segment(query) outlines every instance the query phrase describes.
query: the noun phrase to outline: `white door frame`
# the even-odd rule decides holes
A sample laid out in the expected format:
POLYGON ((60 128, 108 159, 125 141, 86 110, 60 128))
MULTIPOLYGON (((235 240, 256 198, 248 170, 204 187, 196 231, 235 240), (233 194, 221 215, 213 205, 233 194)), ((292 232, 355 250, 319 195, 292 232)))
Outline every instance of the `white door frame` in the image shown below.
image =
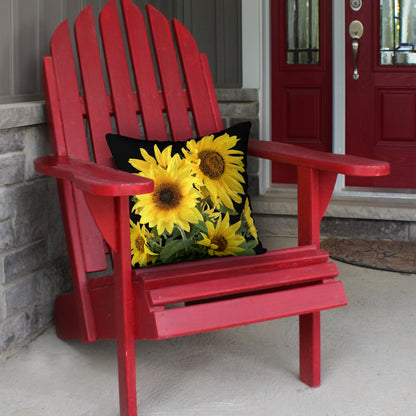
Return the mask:
MULTIPOLYGON (((259 103, 260 109, 259 114, 260 136, 263 140, 270 140, 271 135, 270 62, 270 14, 269 5, 271 0, 242 0, 242 41, 243 73, 243 88, 257 88, 259 92, 259 103)), ((333 147, 334 153, 345 154, 345 43, 344 39, 345 27, 345 3, 338 0, 333 0, 333 21, 338 23, 333 26, 333 147)), ((405 193, 390 190, 363 188, 358 190, 345 187, 345 178, 340 174, 335 188, 334 195, 358 197, 416 200, 416 190, 405 193)), ((260 164, 260 193, 263 194, 276 186, 271 184, 271 164, 267 161, 262 160, 260 164)))

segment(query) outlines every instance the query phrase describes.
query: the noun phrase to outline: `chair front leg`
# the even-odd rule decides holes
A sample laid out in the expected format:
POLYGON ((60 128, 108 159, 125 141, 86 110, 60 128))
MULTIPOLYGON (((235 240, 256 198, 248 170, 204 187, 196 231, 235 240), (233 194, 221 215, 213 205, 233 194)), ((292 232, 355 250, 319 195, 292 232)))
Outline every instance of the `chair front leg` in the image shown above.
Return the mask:
POLYGON ((116 207, 116 228, 118 231, 118 241, 114 267, 115 275, 114 279, 115 291, 115 305, 117 329, 117 343, 119 386, 120 408, 120 416, 137 416, 136 378, 135 357, 135 329, 134 306, 130 250, 129 203, 128 197, 120 197, 115 199, 116 207))

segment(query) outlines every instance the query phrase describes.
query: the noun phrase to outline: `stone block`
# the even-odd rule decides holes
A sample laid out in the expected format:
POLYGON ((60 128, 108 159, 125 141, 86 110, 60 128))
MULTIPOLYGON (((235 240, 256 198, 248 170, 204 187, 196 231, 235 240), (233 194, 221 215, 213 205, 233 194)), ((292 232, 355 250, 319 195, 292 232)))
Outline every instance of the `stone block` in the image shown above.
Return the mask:
POLYGON ((243 116, 238 118, 231 117, 229 121, 231 126, 232 125, 245 121, 249 121, 252 123, 250 131, 250 136, 249 134, 250 139, 258 139, 259 137, 259 122, 257 117, 247 117, 243 116))
POLYGON ((229 116, 228 117, 241 118, 245 117, 246 118, 258 116, 259 106, 258 102, 242 102, 240 103, 232 102, 230 103, 219 103, 220 112, 223 117, 229 116))
POLYGON ((248 193, 250 197, 258 196, 259 194, 259 180, 258 175, 254 174, 250 175, 248 175, 248 193))
POLYGON ((24 149, 23 136, 23 130, 18 128, 12 128, 8 129, 0 130, 0 154, 21 151, 24 149))
POLYGON ((275 235, 279 236, 292 237, 297 236, 297 217, 293 216, 281 216, 262 214, 256 214, 252 217, 254 217, 255 223, 258 230, 259 234, 268 235, 275 235))
POLYGON ((46 179, 26 183, 16 189, 13 196, 15 211, 14 225, 17 245, 27 244, 40 239, 47 238, 48 226, 48 183, 46 179))
POLYGON ((6 311, 6 318, 14 314, 20 310, 29 306, 34 303, 37 298, 38 294, 36 286, 36 274, 31 274, 14 282, 4 290, 4 295, 6 311))
POLYGON ((44 304, 40 304, 36 305, 37 307, 38 316, 39 320, 38 325, 39 329, 46 327, 48 325, 53 322, 54 318, 54 299, 49 302, 44 304))
POLYGON ((37 273, 37 278, 36 283, 37 287, 39 312, 40 325, 42 326, 47 324, 53 319, 54 303, 56 296, 63 293, 69 292, 72 288, 69 266, 67 259, 63 258, 58 259, 47 268, 43 269, 37 273))
POLYGON ((43 304, 55 299, 57 295, 68 292, 72 289, 72 284, 69 263, 67 258, 56 259, 45 268, 37 272, 36 279, 37 291, 39 295, 39 303, 43 304))
POLYGON ((3 252, 10 249, 14 246, 14 232, 11 221, 9 220, 5 220, 7 221, 1 221, 0 224, 0 252, 3 252))
POLYGON ((416 222, 411 222, 409 225, 409 241, 416 241, 416 222))
POLYGON ((0 323, 0 353, 24 341, 26 337, 39 329, 39 312, 37 306, 31 306, 30 308, 14 315, 0 323))
POLYGON ((24 181, 25 167, 25 157, 23 153, 15 153, 9 154, 0 155, 0 186, 13 184, 24 181))
POLYGON ((1 107, 0 129, 4 129, 24 126, 41 124, 46 122, 46 112, 44 103, 40 101, 35 102, 24 102, 5 104, 1 107))
POLYGON ((216 89, 216 94, 218 102, 233 102, 254 101, 258 101, 258 89, 216 89))
POLYGON ((0 221, 10 218, 14 216, 15 208, 15 202, 13 196, 14 187, 10 187, 12 188, 1 188, 0 191, 0 221))
POLYGON ((23 275, 27 274, 39 268, 47 262, 47 246, 45 240, 42 240, 8 254, 4 258, 4 277, 5 283, 8 283, 23 275))
POLYGON ((247 161, 247 171, 249 175, 258 174, 259 170, 259 159, 256 157, 254 157, 248 156, 247 161))
POLYGON ((322 236, 329 237, 367 239, 372 240, 376 239, 405 241, 408 240, 409 232, 409 226, 408 222, 400 221, 374 220, 335 218, 325 217, 321 223, 321 232, 322 236))
POLYGON ((67 256, 67 251, 65 235, 62 219, 59 198, 55 179, 51 178, 48 181, 48 252, 49 259, 59 258, 57 257, 67 256))
POLYGON ((22 132, 24 144, 26 158, 25 159, 25 176, 26 180, 30 180, 41 176, 41 174, 37 173, 34 168, 34 160, 38 157, 46 155, 50 153, 51 151, 48 134, 47 125, 36 125, 38 126, 33 126, 22 128, 22 132))

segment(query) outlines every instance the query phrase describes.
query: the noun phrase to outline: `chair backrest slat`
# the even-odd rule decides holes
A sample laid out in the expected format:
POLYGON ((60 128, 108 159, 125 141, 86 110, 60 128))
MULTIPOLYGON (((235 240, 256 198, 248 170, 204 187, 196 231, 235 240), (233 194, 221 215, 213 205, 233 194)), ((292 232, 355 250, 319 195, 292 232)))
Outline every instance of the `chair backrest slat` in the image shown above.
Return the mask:
POLYGON ((78 54, 84 90, 84 94, 94 154, 96 162, 108 166, 112 165, 112 156, 107 146, 103 146, 103 138, 105 134, 112 131, 110 114, 104 80, 100 55, 92 10, 91 6, 87 6, 79 15, 75 23, 75 33, 77 44, 78 54))
POLYGON ((208 87, 202 65, 201 58, 195 39, 182 23, 173 18, 173 27, 177 42, 178 50, 181 61, 183 72, 191 105, 197 133, 202 136, 213 132, 213 127, 216 123, 215 116, 211 108, 208 87))
POLYGON ((145 134, 148 140, 167 140, 168 138, 163 112, 161 97, 158 89, 147 32, 144 17, 139 7, 129 0, 122 0, 122 6, 123 14, 126 26, 126 31, 135 79, 145 134))
POLYGON ((118 133, 129 137, 140 138, 140 132, 137 114, 137 109, 138 105, 136 96, 132 91, 124 44, 117 6, 116 0, 110 0, 104 7, 100 15, 100 26, 110 85, 118 133))
POLYGON ((59 97, 62 123, 66 146, 67 154, 83 160, 89 160, 89 155, 82 112, 78 89, 78 85, 72 48, 68 22, 64 21, 55 32, 51 40, 51 53, 53 57, 55 72, 56 84, 59 97))
POLYGON ((222 119, 217 99, 214 85, 209 65, 208 59, 206 54, 202 53, 201 56, 201 63, 205 78, 208 90, 209 100, 210 105, 214 116, 215 124, 215 130, 218 131, 222 130, 224 128, 222 119))
POLYGON ((66 155, 67 153, 65 139, 63 130, 61 114, 59 104, 59 98, 57 88, 54 66, 52 57, 48 56, 43 59, 43 85, 45 100, 45 105, 47 114, 50 139, 53 153, 59 155, 66 155))
MULTIPOLYGON (((66 147, 66 154, 78 159, 89 160, 89 154, 82 111, 76 74, 73 54, 68 24, 65 20, 55 32, 51 41, 51 52, 53 60, 57 91, 58 102, 49 104, 60 108, 63 131, 66 147)), ((66 190, 66 198, 74 198, 74 202, 77 212, 83 214, 78 216, 78 230, 83 249, 86 271, 94 271, 106 269, 106 263, 103 240, 87 207, 85 199, 80 191, 73 189, 72 194, 66 190)))
POLYGON ((182 140, 193 136, 193 135, 188 113, 188 103, 187 96, 184 90, 182 82, 178 63, 169 23, 165 16, 152 6, 147 4, 147 10, 152 37, 161 82, 165 101, 171 134, 173 140, 182 140))

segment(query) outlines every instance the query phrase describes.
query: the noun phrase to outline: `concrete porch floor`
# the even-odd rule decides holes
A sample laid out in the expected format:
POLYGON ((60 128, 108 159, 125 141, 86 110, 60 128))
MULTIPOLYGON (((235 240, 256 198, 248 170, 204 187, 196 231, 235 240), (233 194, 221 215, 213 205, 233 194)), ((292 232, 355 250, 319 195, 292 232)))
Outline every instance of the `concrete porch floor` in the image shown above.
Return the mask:
MULTIPOLYGON (((297 317, 163 341, 141 341, 136 343, 137 386, 139 414, 143 416, 221 416, 225 415, 254 416, 392 416, 416 414, 416 276, 372 270, 338 263, 349 302, 347 307, 322 312, 322 386, 313 390, 298 380, 298 332, 297 317)), ((0 362, 0 416, 113 416, 118 414, 118 393, 115 341, 102 341, 85 345, 78 341, 61 341, 55 335, 51 327, 39 337, 10 358, 0 362)), ((262 238, 268 248, 273 247, 275 239, 262 238)))

